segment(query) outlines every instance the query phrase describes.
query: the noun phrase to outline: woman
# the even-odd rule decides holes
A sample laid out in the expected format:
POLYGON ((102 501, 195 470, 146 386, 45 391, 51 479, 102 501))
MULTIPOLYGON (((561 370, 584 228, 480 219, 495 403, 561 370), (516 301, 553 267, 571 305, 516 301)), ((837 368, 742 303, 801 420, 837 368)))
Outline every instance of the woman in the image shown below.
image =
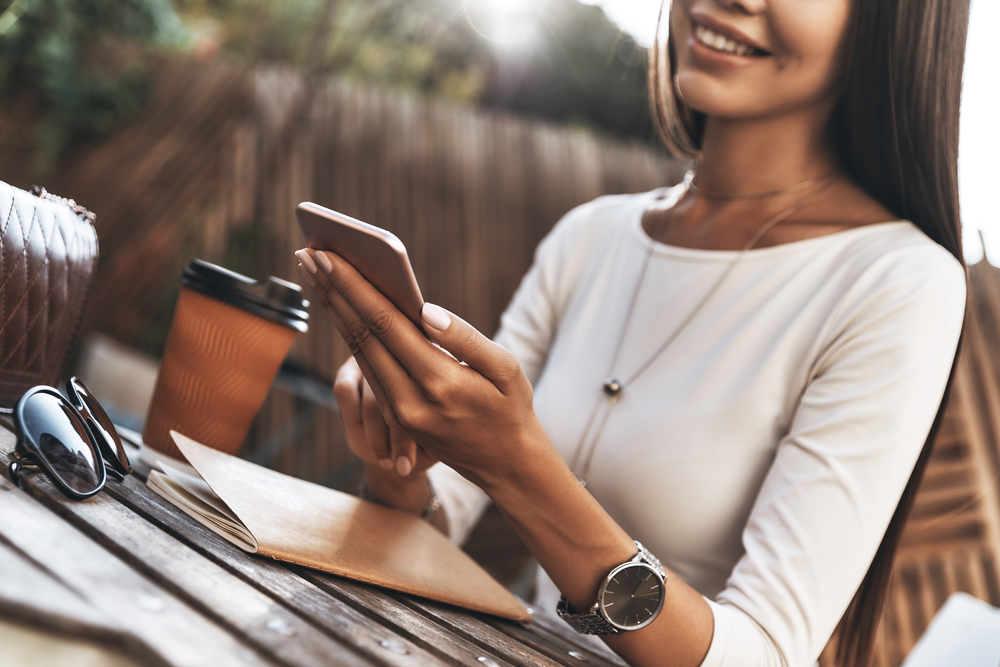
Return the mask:
POLYGON ((541 565, 539 604, 583 632, 594 632, 631 665, 811 665, 842 618, 840 664, 867 665, 893 551, 926 459, 928 441, 953 365, 964 315, 965 287, 957 208, 957 120, 968 3, 921 0, 676 0, 669 10, 668 48, 654 50, 652 86, 661 133, 672 149, 699 158, 696 175, 682 186, 639 195, 601 198, 568 214, 542 243, 492 342, 454 315, 428 303, 422 314, 426 334, 465 365, 434 346, 346 263, 330 253, 297 252, 305 275, 355 354, 335 381, 351 448, 366 462, 370 498, 422 514, 459 540, 488 496, 510 520, 541 565))

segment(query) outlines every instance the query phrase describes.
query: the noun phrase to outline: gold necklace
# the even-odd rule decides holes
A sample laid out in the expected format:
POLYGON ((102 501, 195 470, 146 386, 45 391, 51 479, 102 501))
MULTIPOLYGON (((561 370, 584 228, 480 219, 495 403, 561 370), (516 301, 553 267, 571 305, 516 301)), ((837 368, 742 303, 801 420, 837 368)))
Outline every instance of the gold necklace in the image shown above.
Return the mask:
POLYGON ((801 191, 833 177, 833 172, 818 177, 793 184, 777 190, 753 193, 728 193, 704 190, 693 183, 694 171, 688 171, 684 179, 688 184, 688 191, 695 195, 707 199, 723 201, 750 200, 769 198, 801 191))
MULTIPOLYGON (((695 307, 669 336, 644 362, 623 381, 619 380, 615 370, 646 275, 656 242, 666 228, 680 199, 693 188, 693 172, 687 172, 682 191, 675 200, 670 212, 658 226, 648 248, 640 273, 606 378, 602 385, 602 393, 590 414, 569 468, 575 471, 582 453, 588 451, 577 479, 586 488, 591 463, 601 436, 614 406, 626 388, 636 380, 651 366, 688 326, 744 257, 766 233, 779 223, 809 204, 836 182, 832 173, 817 179, 813 179, 770 193, 761 193, 761 197, 788 193, 822 183, 821 187, 810 192, 774 216, 766 220, 741 249, 695 307), (604 399, 608 400, 608 407, 599 423, 595 426, 595 420, 604 399), (596 433, 585 448, 592 429, 596 433)), ((643 217, 651 210, 658 198, 644 208, 643 217)))

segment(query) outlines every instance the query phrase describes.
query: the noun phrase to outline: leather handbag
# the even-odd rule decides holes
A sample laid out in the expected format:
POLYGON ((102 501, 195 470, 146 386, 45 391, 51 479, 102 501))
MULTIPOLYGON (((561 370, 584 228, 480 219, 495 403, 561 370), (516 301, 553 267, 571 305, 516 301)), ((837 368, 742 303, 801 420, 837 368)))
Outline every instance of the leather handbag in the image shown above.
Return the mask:
POLYGON ((54 196, 37 186, 28 192, 0 182, 0 411, 10 412, 25 391, 39 384, 54 386, 58 381, 80 326, 91 281, 98 260, 98 241, 94 223, 95 216, 74 201, 54 196))

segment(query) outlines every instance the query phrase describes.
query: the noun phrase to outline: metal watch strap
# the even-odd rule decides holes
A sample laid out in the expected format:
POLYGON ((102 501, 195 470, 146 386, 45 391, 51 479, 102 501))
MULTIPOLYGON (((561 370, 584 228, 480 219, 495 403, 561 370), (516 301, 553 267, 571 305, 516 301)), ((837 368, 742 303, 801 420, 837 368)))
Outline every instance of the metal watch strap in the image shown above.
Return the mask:
POLYGON ((639 551, 640 558, 655 569, 665 581, 667 576, 663 567, 659 560, 638 541, 634 540, 635 543, 639 551))
MULTIPOLYGON (((601 613, 599 601, 595 602, 587 613, 572 613, 565 596, 561 596, 556 609, 557 615, 579 633, 597 635, 617 635, 625 632, 610 623, 601 613)), ((654 568, 665 581, 666 574, 659 560, 653 555, 638 541, 634 540, 639 553, 631 561, 642 561, 654 568)))
POLYGON ((616 635, 624 632, 611 624, 600 612, 598 603, 594 604, 588 613, 578 614, 571 613, 568 602, 565 596, 561 596, 556 609, 558 616, 580 634, 601 635, 616 635))

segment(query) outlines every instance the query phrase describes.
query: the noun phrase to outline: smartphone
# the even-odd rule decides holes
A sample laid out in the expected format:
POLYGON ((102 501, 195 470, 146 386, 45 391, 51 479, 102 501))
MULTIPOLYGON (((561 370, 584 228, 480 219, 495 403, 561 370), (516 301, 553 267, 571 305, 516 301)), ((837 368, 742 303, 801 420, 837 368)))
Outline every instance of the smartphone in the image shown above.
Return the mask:
POLYGON ((347 261, 402 312, 422 330, 420 313, 424 302, 403 243, 391 232, 311 202, 303 202, 296 207, 296 218, 311 249, 332 251, 347 261))

